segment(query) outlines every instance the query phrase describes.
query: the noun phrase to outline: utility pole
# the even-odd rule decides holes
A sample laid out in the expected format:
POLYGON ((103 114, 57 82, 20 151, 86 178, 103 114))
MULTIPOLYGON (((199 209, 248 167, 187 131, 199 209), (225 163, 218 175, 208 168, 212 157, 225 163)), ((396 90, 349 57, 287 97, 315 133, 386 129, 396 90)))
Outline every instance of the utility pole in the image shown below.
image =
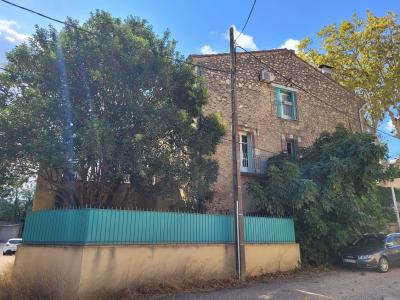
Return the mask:
POLYGON ((392 197, 394 206, 394 210, 396 215, 398 226, 399 232, 400 230, 400 219, 399 212, 398 210, 396 197, 394 188, 393 186, 389 187, 391 188, 392 197))
POLYGON ((236 56, 234 36, 234 30, 232 26, 230 29, 230 43, 231 75, 230 79, 231 91, 232 119, 232 164, 233 194, 235 217, 236 248, 236 267, 239 280, 244 280, 246 272, 245 269, 245 258, 244 235, 243 209, 240 173, 240 165, 239 160, 240 146, 238 138, 238 118, 237 111, 236 86, 236 56))

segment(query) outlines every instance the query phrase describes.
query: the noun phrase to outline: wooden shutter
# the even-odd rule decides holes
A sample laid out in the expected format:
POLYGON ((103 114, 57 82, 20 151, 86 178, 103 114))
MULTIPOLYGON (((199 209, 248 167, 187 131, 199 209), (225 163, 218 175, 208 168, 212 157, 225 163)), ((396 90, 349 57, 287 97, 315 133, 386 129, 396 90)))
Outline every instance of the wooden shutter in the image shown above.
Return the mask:
POLYGON ((276 87, 275 88, 276 103, 277 115, 278 117, 282 117, 282 109, 281 100, 280 89, 276 87))
POLYGON ((296 96, 296 92, 292 91, 290 94, 291 96, 292 106, 291 115, 292 113, 291 118, 293 120, 297 120, 297 105, 296 96))

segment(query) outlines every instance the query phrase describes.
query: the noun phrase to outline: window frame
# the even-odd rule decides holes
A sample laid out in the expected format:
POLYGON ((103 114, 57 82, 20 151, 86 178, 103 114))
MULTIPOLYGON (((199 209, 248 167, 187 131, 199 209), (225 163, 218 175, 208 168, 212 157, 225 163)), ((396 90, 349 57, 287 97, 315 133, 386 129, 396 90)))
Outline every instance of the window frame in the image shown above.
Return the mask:
POLYGON ((292 120, 294 103, 293 102, 292 97, 292 92, 291 92, 281 89, 280 92, 280 101, 282 117, 283 118, 287 119, 292 120), (290 115, 287 115, 286 112, 285 106, 290 106, 290 115), (283 95, 287 95, 289 100, 284 100, 283 95))
POLYGON ((277 114, 278 118, 281 118, 287 120, 294 121, 298 121, 299 117, 298 116, 297 93, 299 92, 295 89, 288 87, 283 86, 276 84, 272 84, 275 90, 276 106, 277 114), (290 116, 285 113, 284 105, 291 105, 290 109, 291 111, 290 116), (289 96, 289 101, 283 99, 283 95, 281 94, 285 94, 289 96))
POLYGON ((240 160, 240 171, 246 173, 250 173, 254 171, 254 133, 246 131, 240 131, 239 134, 239 142, 240 148, 239 146, 240 152, 239 150, 240 160), (242 137, 246 135, 246 143, 242 142, 242 137), (246 146, 246 151, 244 152, 243 147, 244 143, 246 146), (247 161, 247 165, 246 167, 244 163, 245 159, 247 161), (243 154, 246 153, 247 157, 245 158, 243 154))

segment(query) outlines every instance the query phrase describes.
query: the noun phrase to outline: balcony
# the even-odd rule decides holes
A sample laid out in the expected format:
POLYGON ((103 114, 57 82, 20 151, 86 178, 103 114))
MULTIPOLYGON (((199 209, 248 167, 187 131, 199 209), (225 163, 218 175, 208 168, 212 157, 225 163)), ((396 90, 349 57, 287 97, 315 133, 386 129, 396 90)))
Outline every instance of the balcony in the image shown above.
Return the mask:
POLYGON ((248 155, 248 153, 240 153, 240 169, 241 173, 247 173, 251 174, 260 175, 266 174, 267 166, 267 157, 262 155, 248 155))

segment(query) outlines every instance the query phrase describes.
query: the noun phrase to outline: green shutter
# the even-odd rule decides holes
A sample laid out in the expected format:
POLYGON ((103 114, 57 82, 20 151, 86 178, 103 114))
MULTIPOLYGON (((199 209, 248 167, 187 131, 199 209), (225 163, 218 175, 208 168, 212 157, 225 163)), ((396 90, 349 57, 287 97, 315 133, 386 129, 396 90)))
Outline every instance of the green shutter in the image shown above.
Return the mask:
POLYGON ((282 109, 281 100, 280 89, 276 87, 275 89, 276 101, 277 116, 280 117, 282 117, 282 109))
POLYGON ((297 158, 297 149, 298 145, 297 138, 296 136, 293 140, 292 147, 293 147, 292 152, 292 156, 295 158, 297 158))
POLYGON ((249 171, 252 172, 254 171, 254 166, 253 149, 253 140, 252 135, 248 134, 247 137, 247 142, 248 166, 249 171))
POLYGON ((296 96, 296 92, 292 91, 294 92, 289 93, 291 94, 292 106, 292 112, 291 110, 292 115, 291 116, 292 120, 297 120, 297 105, 296 96))

